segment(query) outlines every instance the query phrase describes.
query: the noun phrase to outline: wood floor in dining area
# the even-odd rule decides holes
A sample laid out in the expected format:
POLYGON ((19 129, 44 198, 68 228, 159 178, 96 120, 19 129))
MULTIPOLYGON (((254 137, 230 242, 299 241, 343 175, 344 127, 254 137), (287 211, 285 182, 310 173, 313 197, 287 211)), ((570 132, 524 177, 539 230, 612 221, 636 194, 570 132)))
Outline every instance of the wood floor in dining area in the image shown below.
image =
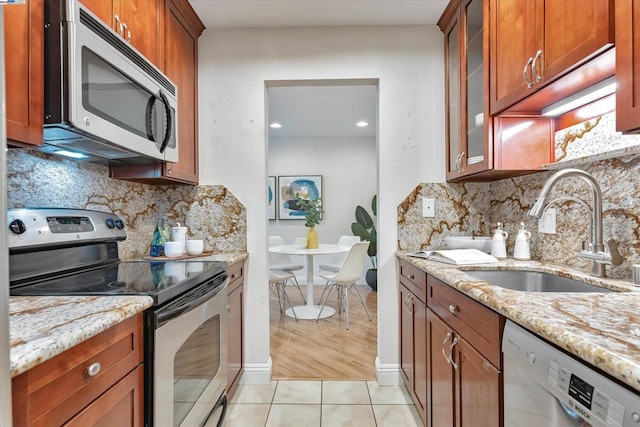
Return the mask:
MULTIPOLYGON (((273 365, 272 380, 375 380, 375 359, 377 351, 377 294, 368 285, 357 285, 373 320, 369 320, 363 307, 356 295, 350 295, 349 330, 345 329, 344 313, 338 313, 328 318, 317 320, 295 320, 280 312, 277 297, 270 291, 270 326, 271 354, 273 365)), ((303 301, 295 286, 287 285, 287 292, 293 306, 302 305, 303 301)), ((324 287, 315 285, 314 290, 314 301, 318 301, 324 287)), ((337 309, 337 299, 334 293, 329 300, 327 305, 337 309)), ((302 292, 306 297, 306 286, 301 286, 302 292)))

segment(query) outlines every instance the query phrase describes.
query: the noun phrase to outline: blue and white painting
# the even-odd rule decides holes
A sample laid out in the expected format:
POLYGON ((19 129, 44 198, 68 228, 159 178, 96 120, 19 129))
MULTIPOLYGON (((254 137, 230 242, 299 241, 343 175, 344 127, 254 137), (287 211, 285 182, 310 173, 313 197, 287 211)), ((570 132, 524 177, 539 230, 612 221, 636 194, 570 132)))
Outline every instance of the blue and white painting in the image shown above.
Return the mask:
POLYGON ((313 175, 309 176, 278 176, 279 200, 279 219, 305 219, 305 212, 298 206, 298 201, 302 199, 314 200, 322 198, 322 175, 313 175))
POLYGON ((267 195, 268 203, 268 220, 276 220, 276 195, 275 191, 276 187, 276 176, 268 176, 268 191, 267 195))

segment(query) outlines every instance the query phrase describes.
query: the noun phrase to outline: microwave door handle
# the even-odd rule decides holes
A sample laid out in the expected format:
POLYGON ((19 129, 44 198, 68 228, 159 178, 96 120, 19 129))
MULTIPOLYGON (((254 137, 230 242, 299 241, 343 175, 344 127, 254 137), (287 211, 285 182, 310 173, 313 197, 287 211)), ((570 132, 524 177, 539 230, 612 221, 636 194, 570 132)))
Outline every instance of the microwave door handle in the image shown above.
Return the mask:
POLYGON ((164 104, 165 112, 167 118, 167 122, 166 131, 162 144, 160 148, 160 153, 164 153, 165 149, 166 149, 169 142, 172 131, 173 123, 172 124, 171 109, 168 99, 160 89, 159 95, 164 104))
POLYGON ((156 96, 150 96, 147 103, 146 112, 146 116, 147 120, 146 123, 146 127, 147 139, 155 143, 155 138, 153 132, 153 108, 156 101, 156 96))

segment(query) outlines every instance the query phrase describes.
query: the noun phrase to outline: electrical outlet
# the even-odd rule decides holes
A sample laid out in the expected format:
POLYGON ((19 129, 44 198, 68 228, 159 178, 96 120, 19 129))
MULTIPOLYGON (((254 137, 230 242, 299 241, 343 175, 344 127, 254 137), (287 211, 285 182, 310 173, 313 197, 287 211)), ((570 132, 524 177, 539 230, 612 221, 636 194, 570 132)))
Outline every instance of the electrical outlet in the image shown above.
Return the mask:
POLYGON ((545 211, 543 215, 538 222, 538 232, 542 233, 551 234, 556 234, 556 208, 550 208, 545 211))
POLYGON ((423 198, 422 201, 422 217, 427 218, 431 218, 435 217, 435 202, 434 198, 423 198))

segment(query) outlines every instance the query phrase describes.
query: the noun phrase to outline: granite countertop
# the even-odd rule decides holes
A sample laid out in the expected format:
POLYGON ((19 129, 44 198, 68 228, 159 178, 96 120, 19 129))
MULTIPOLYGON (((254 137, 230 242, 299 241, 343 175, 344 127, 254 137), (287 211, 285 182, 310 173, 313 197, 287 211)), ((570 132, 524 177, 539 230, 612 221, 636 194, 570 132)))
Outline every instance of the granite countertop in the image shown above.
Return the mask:
POLYGON ((534 261, 520 261, 508 260, 489 265, 457 266, 406 256, 406 252, 398 251, 398 256, 527 329, 544 338, 623 382, 640 392, 640 291, 629 282, 611 279, 598 279, 578 270, 534 261), (464 268, 494 270, 498 269, 523 270, 546 272, 621 291, 608 293, 534 293, 509 290, 476 278, 464 272, 464 268))
POLYGON ((232 253, 216 253, 202 257, 193 258, 189 260, 216 261, 222 261, 226 262, 229 266, 237 262, 245 260, 249 257, 247 252, 234 252, 232 253))
POLYGON ((11 376, 14 377, 96 335, 151 306, 154 300, 147 296, 16 296, 9 299, 10 329, 9 335, 10 345, 10 362, 11 376))

